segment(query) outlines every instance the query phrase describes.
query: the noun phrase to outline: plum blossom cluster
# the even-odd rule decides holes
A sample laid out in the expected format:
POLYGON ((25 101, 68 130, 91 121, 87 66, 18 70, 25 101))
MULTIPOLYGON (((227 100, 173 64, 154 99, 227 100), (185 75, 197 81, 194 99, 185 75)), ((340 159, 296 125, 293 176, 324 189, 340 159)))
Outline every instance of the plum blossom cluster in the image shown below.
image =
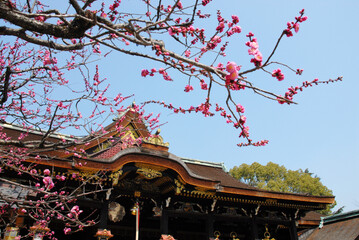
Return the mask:
POLYGON ((184 90, 185 92, 189 92, 193 90, 193 86, 189 85, 186 85, 184 90))
POLYGON ((193 37, 196 35, 203 36, 204 29, 195 28, 191 25, 187 27, 178 27, 174 26, 169 28, 168 31, 169 35, 172 36, 182 34, 183 37, 185 37, 188 35, 189 35, 193 37))
POLYGON ((205 6, 211 2, 213 0, 202 0, 202 5, 205 6))
MULTIPOLYGON (((221 43, 222 39, 226 34, 227 38, 235 33, 241 33, 241 27, 237 25, 239 21, 238 17, 234 15, 232 16, 232 20, 230 21, 225 20, 221 15, 219 10, 217 14, 217 19, 219 24, 216 28, 217 33, 207 41, 205 40, 204 29, 195 28, 193 25, 185 26, 172 26, 168 29, 168 33, 172 36, 181 36, 186 38, 189 36, 194 37, 194 39, 185 41, 190 41, 193 46, 200 41, 204 46, 202 47, 198 57, 194 58, 197 63, 201 57, 207 52, 215 49, 221 43), (221 36, 217 34, 224 32, 225 33, 221 36), (228 29, 225 31, 223 30, 228 29)), ((157 56, 166 55, 158 45, 154 47, 157 56)), ((222 44, 220 55, 226 56, 224 51, 228 43, 227 41, 223 46, 222 44)), ((190 50, 186 50, 186 57, 190 57, 190 50)), ((178 24, 180 24, 180 17, 174 21, 178 24)), ((161 24, 161 27, 165 26, 161 24)))
POLYGON ((208 90, 208 86, 206 82, 205 83, 204 79, 201 79, 200 82, 200 86, 202 90, 208 90))
POLYGON ((225 78, 226 78, 226 85, 229 86, 236 82, 236 81, 238 77, 238 72, 241 68, 241 66, 236 66, 238 65, 234 62, 228 62, 226 66, 226 69, 228 73, 225 78))
POLYGON ((211 18, 209 17, 212 15, 208 14, 202 14, 202 12, 203 11, 199 10, 196 12, 196 16, 197 16, 201 19, 211 18))
MULTIPOLYGON (((42 47, 31 49, 26 42, 19 40, 10 43, 0 43, 0 67, 1 83, 0 110, 2 122, 15 122, 26 131, 13 138, 4 133, 0 126, 0 139, 2 143, 6 142, 10 145, 1 149, 3 158, 1 165, 1 172, 5 168, 7 172, 11 171, 20 176, 30 176, 31 182, 31 187, 38 197, 37 201, 27 201, 21 204, 23 208, 22 212, 27 214, 38 223, 42 221, 47 224, 54 218, 68 224, 64 231, 69 233, 68 229, 76 231, 94 224, 91 220, 84 220, 79 218, 85 213, 75 205, 76 199, 67 189, 65 180, 69 180, 66 176, 52 172, 48 169, 42 170, 37 168, 37 162, 44 161, 48 158, 40 153, 42 148, 56 149, 60 148, 64 153, 79 159, 85 159, 87 155, 83 147, 77 149, 72 145, 82 143, 75 140, 62 139, 57 142, 48 141, 48 137, 56 130, 72 127, 76 129, 86 127, 93 138, 103 136, 106 132, 101 124, 93 124, 92 120, 105 113, 104 106, 109 107, 112 114, 117 114, 117 110, 121 109, 118 105, 131 96, 124 97, 120 93, 114 98, 106 96, 108 85, 102 88, 106 79, 101 79, 98 67, 93 68, 94 74, 92 79, 87 67, 81 68, 89 57, 86 51, 72 51, 64 64, 57 56, 59 52, 42 47), (77 69, 83 77, 83 89, 73 89, 66 76, 67 72, 77 69), (49 131, 41 141, 27 141, 28 133, 35 129, 44 129, 49 131), (74 98, 65 98, 64 90, 58 99, 54 98, 57 89, 61 90, 66 89, 66 95, 74 95, 74 98), (37 148, 41 149, 39 155, 33 156, 37 148), (86 109, 78 111, 84 101, 86 109), (29 166, 28 159, 32 159, 33 163, 29 166), (92 110, 90 103, 95 103, 92 110)), ((151 117, 141 112, 141 118, 152 128, 158 127, 158 117, 151 117)), ((72 176, 70 180, 89 185, 100 185, 102 180, 97 182, 89 182, 79 176, 72 176)), ((0 209, 9 212, 9 207, 14 204, 1 198, 6 204, 2 205, 0 209)), ((139 143, 131 142, 132 138, 130 140, 122 139, 123 145, 129 147, 139 143)), ((80 168, 86 164, 83 160, 74 164, 74 168, 80 168)), ((46 235, 52 238, 53 232, 51 231, 46 235)), ((160 74, 167 75, 163 68, 160 74)), ((81 146, 86 146, 86 142, 81 146)), ((89 216, 83 216, 84 219, 89 216)))
POLYGON ((232 15, 232 21, 226 20, 221 16, 221 13, 218 9, 217 14, 218 26, 216 27, 216 31, 220 33, 222 33, 227 26, 228 28, 228 30, 226 32, 227 36, 230 36, 234 34, 235 33, 241 33, 241 31, 242 31, 240 26, 236 25, 237 24, 239 23, 239 17, 235 15, 232 15))
MULTIPOLYGON (((108 13, 109 17, 111 21, 115 21, 116 19, 116 15, 120 14, 119 13, 117 10, 120 5, 121 1, 122 0, 115 0, 109 7, 110 12, 108 13)), ((103 12, 102 16, 105 17, 107 14, 105 15, 103 12)))
POLYGON ((84 211, 80 210, 79 206, 76 205, 72 207, 70 211, 71 212, 66 215, 70 218, 78 218, 79 214, 80 214, 84 211))
POLYGON ((235 33, 241 33, 242 30, 240 26, 236 25, 238 26, 232 26, 239 23, 239 19, 238 16, 234 15, 232 15, 232 22, 229 22, 228 25, 229 27, 233 27, 227 32, 227 36, 230 36, 234 34, 235 33))
MULTIPOLYGON (((63 176, 55 175, 48 169, 40 170, 42 169, 36 169, 37 164, 32 164, 30 165, 23 161, 26 157, 30 157, 27 149, 23 149, 23 153, 14 155, 14 157, 18 158, 18 161, 10 163, 6 160, 2 161, 2 165, 5 166, 12 171, 17 171, 19 175, 31 174, 34 183, 34 187, 31 187, 32 191, 36 193, 37 200, 32 200, 30 199, 21 204, 22 208, 20 209, 14 209, 10 210, 10 205, 14 205, 11 199, 2 199, 3 203, 0 209, 0 212, 3 211, 9 212, 14 210, 14 216, 19 213, 28 215, 35 220, 34 226, 44 228, 46 228, 51 220, 56 218, 66 222, 67 224, 75 226, 77 223, 82 221, 78 219, 79 214, 83 212, 77 205, 70 207, 77 199, 69 197, 69 193, 64 191, 58 191, 56 187, 55 181, 59 183, 63 182, 66 178, 63 176)), ((55 239, 53 230, 48 232, 44 233, 49 239, 55 239)), ((20 183, 16 183, 16 186, 23 188, 28 188, 20 183)), ((93 226, 94 222, 84 223, 84 225, 91 224, 93 226)), ((0 223, 4 223, 5 218, 1 218, 0 223)), ((39 155, 34 158, 40 160, 41 158, 39 155)), ((73 179, 78 179, 78 176, 72 176, 73 179)), ((2 181, 10 181, 2 178, 2 181)), ((20 198, 15 201, 21 200, 20 198)))
POLYGON ((57 63, 57 59, 54 57, 55 58, 51 58, 50 51, 46 50, 45 52, 45 56, 43 62, 44 65, 55 64, 57 63))
POLYGON ((304 9, 303 9, 299 12, 300 16, 296 17, 295 18, 296 21, 294 22, 288 22, 287 24, 287 28, 282 32, 288 37, 294 36, 292 31, 294 28, 295 33, 298 33, 299 29, 299 23, 303 22, 307 20, 307 16, 303 16, 304 14, 304 9))
POLYGON ((160 101, 155 101, 154 100, 150 101, 144 102, 144 105, 151 104, 157 104, 162 106, 173 111, 175 113, 183 113, 181 114, 189 113, 193 113, 191 112, 197 113, 201 113, 206 117, 211 116, 209 117, 214 116, 214 112, 213 114, 210 110, 211 105, 208 102, 202 103, 198 106, 197 107, 191 106, 189 108, 185 109, 181 107, 174 107, 171 103, 169 104, 164 103, 166 102, 160 101))
MULTIPOLYGON (((239 20, 238 16, 234 15, 232 15, 232 21, 226 20, 221 16, 221 13, 218 9, 217 14, 218 26, 216 27, 216 31, 217 31, 216 35, 212 37, 210 41, 208 41, 207 46, 206 46, 201 49, 202 53, 200 54, 202 54, 210 50, 214 50, 217 46, 222 40, 225 36, 230 37, 235 33, 241 33, 242 30, 240 26, 238 26, 239 20), (221 33, 224 32, 221 36, 217 35, 221 33), (223 30, 228 29, 225 31, 223 30)), ((229 42, 225 42, 220 49, 220 55, 225 56, 226 56, 225 50, 229 42)))
MULTIPOLYGON (((55 56, 57 52, 42 48, 36 49, 27 48, 27 43, 19 40, 12 44, 6 43, 1 43, 1 48, 0 73, 6 75, 6 70, 9 74, 5 80, 9 83, 5 85, 6 89, 2 93, 8 92, 3 97, 2 107, 0 110, 3 120, 6 121, 6 116, 11 116, 16 119, 16 123, 21 124, 25 122, 20 119, 25 115, 28 117, 26 123, 37 127, 46 126, 51 122, 54 127, 64 128, 68 125, 73 125, 78 118, 70 112, 73 106, 70 99, 57 100, 52 98, 55 92, 60 90, 62 87, 71 91, 71 90, 67 85, 70 81, 65 78, 65 72, 80 68, 81 64, 75 63, 78 61, 83 62, 84 52, 73 52, 66 63, 59 63, 55 56), (53 117, 56 109, 57 118, 53 117)), ((86 88, 84 98, 91 99, 91 95, 101 95, 102 90, 97 87, 101 82, 95 74, 93 83, 85 79, 86 88)), ((72 90, 73 94, 77 94, 77 90, 72 90)), ((103 97, 99 100, 103 101, 107 99, 103 97)))
POLYGON ((281 104, 288 103, 286 104, 291 104, 293 99, 294 95, 298 94, 298 91, 303 91, 303 89, 310 87, 315 86, 319 84, 326 84, 335 82, 342 81, 342 77, 338 77, 337 79, 330 79, 327 81, 319 81, 319 79, 315 79, 309 82, 307 81, 303 82, 301 86, 291 87, 287 89, 289 90, 285 93, 284 97, 280 95, 277 99, 277 101, 281 104))
POLYGON ((247 143, 240 143, 236 145, 240 147, 249 146, 254 146, 258 147, 267 145, 270 142, 267 140, 260 140, 262 141, 255 142, 251 142, 251 141, 247 143))
POLYGON ((219 36, 214 36, 207 44, 206 46, 201 49, 202 53, 206 52, 206 51, 215 49, 222 40, 219 36))
POLYGON ((245 89, 246 84, 240 80, 244 79, 240 76, 239 77, 239 72, 241 68, 241 66, 239 66, 234 62, 227 62, 226 68, 222 63, 217 63, 219 64, 215 68, 221 71, 227 71, 227 73, 225 75, 225 84, 230 90, 237 91, 243 89, 245 89))
POLYGON ((235 117, 234 117, 236 120, 234 121, 233 117, 231 114, 226 113, 225 109, 221 107, 217 104, 216 109, 217 112, 220 112, 220 115, 225 118, 227 123, 233 123, 233 126, 237 129, 241 129, 241 131, 239 135, 239 138, 243 138, 247 139, 248 143, 240 143, 236 145, 239 146, 250 146, 248 145, 257 146, 264 146, 268 144, 268 140, 262 140, 258 142, 252 142, 252 139, 249 138, 249 127, 245 125, 247 120, 246 116, 242 114, 245 112, 243 111, 245 111, 243 106, 241 104, 237 104, 236 109, 236 111, 239 115, 239 119, 235 117))
POLYGON ((147 75, 154 76, 154 74, 156 71, 156 69, 152 69, 155 71, 151 71, 151 72, 146 69, 143 69, 141 72, 141 76, 144 77, 149 76, 147 75))
POLYGON ((158 71, 154 68, 150 69, 152 70, 143 69, 141 72, 141 76, 143 77, 150 76, 154 76, 156 72, 157 73, 158 73, 162 75, 164 80, 168 81, 172 81, 172 79, 169 75, 167 71, 165 69, 161 68, 158 71))
POLYGON ((249 39, 249 40, 250 41, 246 42, 246 46, 250 47, 250 49, 248 49, 248 54, 254 56, 251 60, 252 64, 253 62, 256 67, 261 67, 262 65, 263 58, 262 54, 259 50, 259 46, 257 40, 252 32, 248 32, 250 33, 246 35, 249 39))
POLYGON ((272 72, 272 76, 277 78, 279 82, 280 81, 284 80, 284 75, 281 71, 281 69, 277 69, 272 72))
MULTIPOLYGON (((207 91, 209 96, 211 89, 203 78, 203 76, 208 78, 209 74, 194 63, 199 63, 205 53, 214 52, 221 45, 219 55, 226 56, 224 52, 229 42, 226 42, 221 46, 224 37, 230 37, 235 33, 241 33, 241 27, 237 25, 240 22, 238 16, 233 15, 231 20, 225 20, 222 16, 219 10, 217 16, 218 24, 215 28, 216 32, 210 39, 206 41, 205 30, 195 27, 192 23, 186 24, 182 22, 182 17, 174 18, 175 25, 169 25, 167 26, 162 23, 158 24, 162 28, 166 28, 170 36, 176 37, 177 41, 182 41, 180 37, 184 38, 183 42, 190 42, 192 46, 187 46, 182 55, 187 58, 186 61, 174 59, 173 53, 167 50, 160 44, 156 44, 152 46, 156 56, 162 56, 164 63, 173 67, 181 72, 186 72, 190 75, 194 76, 200 80, 200 88, 207 91), (202 44, 200 51, 196 53, 195 50, 200 48, 193 48, 198 43, 202 44)), ((225 81, 225 86, 232 91, 243 89, 247 88, 247 82, 240 74, 241 67, 231 60, 225 67, 220 62, 216 68, 220 71, 225 81)), ((262 67, 263 61, 263 57, 259 49, 258 41, 251 32, 246 36, 250 39, 246 44, 249 48, 248 53, 254 57, 250 60, 257 68, 262 67)), ((191 112, 195 110, 199 112, 204 112, 207 116, 208 104, 205 104, 198 107, 182 108, 173 108, 174 112, 179 113, 191 112)), ((245 116, 240 115, 236 121, 236 127, 242 126, 240 137, 249 138, 248 127, 243 125, 246 120, 245 116)), ((156 72, 155 70, 143 69, 140 76, 154 76, 156 72)), ((284 76, 280 69, 273 72, 273 77, 275 77, 280 81, 284 79, 284 76)), ((193 90, 192 84, 187 84, 184 88, 185 93, 193 90)), ((227 122, 233 121, 226 112, 221 112, 221 116, 226 116, 227 122)), ((167 9, 163 8, 165 12, 171 11, 170 5, 167 9)), ((169 75, 163 74, 166 80, 172 79, 166 77, 169 75)), ((172 108, 170 104, 167 104, 168 108, 172 108)), ((210 87, 212 82, 210 78, 210 87)), ((257 145, 263 145, 263 143, 257 145)))

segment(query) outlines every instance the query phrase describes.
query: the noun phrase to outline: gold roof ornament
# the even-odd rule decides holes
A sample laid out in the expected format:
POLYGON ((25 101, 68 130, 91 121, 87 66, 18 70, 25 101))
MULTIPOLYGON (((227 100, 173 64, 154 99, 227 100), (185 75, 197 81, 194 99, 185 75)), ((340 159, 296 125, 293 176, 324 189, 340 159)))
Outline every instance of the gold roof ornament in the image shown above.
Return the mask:
POLYGON ((113 172, 109 175, 109 179, 113 181, 112 182, 114 186, 118 184, 119 178, 123 173, 123 171, 124 170, 120 169, 117 171, 113 172))
POLYGON ((138 168, 136 172, 140 174, 145 177, 145 178, 150 180, 151 179, 162 177, 162 173, 161 172, 151 168, 138 168))
POLYGON ((164 142, 162 137, 159 135, 161 131, 160 129, 157 129, 156 133, 151 137, 146 140, 144 140, 144 142, 149 143, 156 145, 167 147, 169 146, 169 144, 167 141, 166 143, 164 142))

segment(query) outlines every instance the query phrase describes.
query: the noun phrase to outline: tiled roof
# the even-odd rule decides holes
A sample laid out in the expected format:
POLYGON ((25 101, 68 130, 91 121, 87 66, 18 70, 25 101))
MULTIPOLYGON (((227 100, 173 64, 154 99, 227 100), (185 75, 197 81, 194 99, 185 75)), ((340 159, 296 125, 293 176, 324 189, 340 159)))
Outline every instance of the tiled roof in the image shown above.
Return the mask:
POLYGON ((326 224, 321 228, 318 228, 313 231, 305 240, 336 240, 340 239, 345 240, 355 240, 359 239, 359 217, 355 217, 357 218, 353 218, 326 224))
POLYGON ((307 212, 305 216, 301 218, 301 220, 308 221, 318 221, 318 225, 322 217, 325 217, 325 215, 319 213, 314 211, 309 211, 311 212, 307 212))
POLYGON ((95 159, 109 159, 113 157, 115 155, 122 150, 122 147, 121 142, 119 142, 117 143, 93 157, 95 159))
POLYGON ((219 167, 218 165, 201 164, 193 162, 185 161, 184 161, 191 171, 197 175, 210 179, 217 181, 219 181, 221 186, 248 189, 257 189, 246 184, 241 182, 234 178, 226 172, 224 171, 223 167, 219 167))
MULTIPOLYGON (((0 123, 0 126, 4 128, 7 135, 7 136, 12 138, 13 139, 17 139, 23 131, 24 132, 28 132, 29 135, 26 140, 40 140, 42 137, 46 132, 46 130, 40 130, 30 129, 26 131, 23 127, 18 125, 5 123, 0 123)), ((74 137, 69 135, 57 133, 56 132, 50 134, 50 139, 58 139, 73 140, 77 139, 74 137)))

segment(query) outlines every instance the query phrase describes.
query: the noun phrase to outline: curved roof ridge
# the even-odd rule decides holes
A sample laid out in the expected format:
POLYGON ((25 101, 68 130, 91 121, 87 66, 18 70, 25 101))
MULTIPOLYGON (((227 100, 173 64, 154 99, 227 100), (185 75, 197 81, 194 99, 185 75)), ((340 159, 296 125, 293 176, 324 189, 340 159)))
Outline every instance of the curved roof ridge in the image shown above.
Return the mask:
POLYGON ((359 217, 359 209, 357 210, 355 210, 343 213, 333 215, 324 217, 321 218, 324 220, 324 224, 327 223, 335 222, 337 221, 346 220, 350 218, 359 217))
MULTIPOLYGON (((5 128, 15 130, 15 131, 26 132, 42 136, 47 132, 47 130, 39 129, 41 130, 31 128, 27 129, 20 125, 12 123, 0 123, 0 126, 5 128)), ((55 138, 60 139, 71 140, 73 141, 79 139, 79 137, 73 136, 68 134, 64 134, 59 132, 52 132, 54 133, 50 133, 49 136, 55 138)))
MULTIPOLYGON (((113 162, 120 158, 121 157, 127 154, 149 154, 153 156, 163 157, 168 159, 174 161, 179 164, 187 171, 190 176, 198 179, 207 180, 213 181, 214 180, 196 174, 189 168, 181 158, 173 154, 168 152, 158 151, 156 150, 139 147, 131 147, 120 151, 111 158, 109 162, 113 162)), ((97 161, 99 160, 98 158, 97 161)))
POLYGON ((218 163, 206 161, 195 159, 181 157, 181 160, 186 163, 189 163, 199 165, 213 167, 220 168, 224 171, 227 172, 226 168, 223 162, 218 163))

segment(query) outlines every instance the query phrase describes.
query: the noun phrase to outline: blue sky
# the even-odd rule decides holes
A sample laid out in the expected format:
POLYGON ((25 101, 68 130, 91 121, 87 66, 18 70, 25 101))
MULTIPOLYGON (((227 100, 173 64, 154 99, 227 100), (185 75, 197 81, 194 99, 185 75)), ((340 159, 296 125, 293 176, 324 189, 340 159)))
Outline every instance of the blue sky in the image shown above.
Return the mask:
MULTIPOLYGON (((359 171, 359 96, 357 92, 359 88, 358 70, 359 50, 359 1, 309 0, 294 1, 290 0, 266 0, 248 1, 228 0, 224 1, 214 0, 206 9, 214 14, 220 8, 224 17, 229 19, 231 15, 239 15, 242 33, 233 38, 229 46, 226 58, 221 62, 234 61, 244 67, 250 66, 245 35, 251 30, 257 37, 260 49, 265 58, 271 51, 277 39, 288 21, 292 21, 304 7, 308 20, 301 24, 299 33, 293 37, 284 39, 273 59, 304 70, 302 77, 287 73, 284 81, 280 82, 263 73, 252 74, 247 77, 260 86, 280 94, 284 93, 288 87, 318 78, 323 81, 343 76, 343 82, 307 89, 294 99, 299 105, 281 105, 248 92, 238 94, 237 99, 246 109, 247 122, 250 128, 251 137, 256 140, 269 139, 269 145, 265 147, 252 147, 240 148, 236 146, 239 134, 220 117, 206 118, 199 115, 177 115, 156 106, 149 106, 148 111, 161 112, 161 120, 168 123, 161 127, 163 139, 170 143, 170 151, 179 156, 215 162, 223 162, 228 169, 243 163, 250 164, 255 161, 264 164, 271 161, 293 170, 307 168, 322 179, 323 184, 333 191, 339 207, 345 206, 345 211, 359 209, 359 185, 356 178, 359 171)), ((183 90, 189 81, 181 75, 173 75, 175 82, 166 82, 161 77, 143 78, 139 74, 142 68, 162 67, 155 63, 115 53, 100 62, 101 75, 110 81, 112 94, 120 92, 126 95, 135 94, 134 100, 138 103, 151 99, 164 101, 185 107, 192 105, 196 106, 203 101, 204 95, 199 89, 199 84, 194 82, 195 90, 185 94, 183 90)), ((213 98, 214 102, 223 100, 223 93, 218 90, 213 98)), ((215 28, 215 22, 208 21, 204 25, 215 28)), ((124 1, 121 4, 132 4, 124 1)))

